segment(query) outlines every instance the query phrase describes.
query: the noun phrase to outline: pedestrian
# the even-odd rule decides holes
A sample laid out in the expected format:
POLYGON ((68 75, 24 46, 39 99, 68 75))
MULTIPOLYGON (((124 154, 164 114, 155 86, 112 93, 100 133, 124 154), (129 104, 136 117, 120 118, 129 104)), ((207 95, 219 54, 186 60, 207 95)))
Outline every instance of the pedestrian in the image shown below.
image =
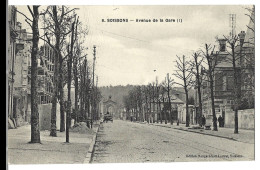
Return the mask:
POLYGON ((218 119, 219 125, 219 127, 222 127, 222 119, 221 115, 219 115, 218 119))
POLYGON ((221 127, 224 127, 224 117, 222 117, 221 122, 221 127))
POLYGON ((204 127, 206 123, 206 120, 203 114, 202 119, 202 126, 204 127))

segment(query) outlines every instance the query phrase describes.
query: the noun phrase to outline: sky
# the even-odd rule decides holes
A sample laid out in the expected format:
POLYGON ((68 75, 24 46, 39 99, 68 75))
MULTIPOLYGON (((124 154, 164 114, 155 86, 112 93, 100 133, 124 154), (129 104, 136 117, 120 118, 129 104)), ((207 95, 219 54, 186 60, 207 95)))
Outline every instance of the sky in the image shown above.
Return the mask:
MULTIPOLYGON (((236 31, 237 35, 242 30, 246 31, 246 26, 249 22, 249 18, 244 14, 248 12, 243 8, 251 6, 247 5, 235 6, 219 6, 194 5, 192 6, 175 6, 171 5, 163 6, 118 6, 114 5, 106 6, 90 6, 69 6, 72 8, 78 8, 77 13, 81 22, 88 30, 88 34, 85 38, 85 46, 89 48, 88 52, 87 50, 89 61, 93 59, 93 45, 96 45, 97 56, 95 73, 98 77, 98 86, 121 85, 125 85, 129 84, 136 85, 145 85, 149 83, 154 82, 157 76, 159 82, 163 81, 168 72, 174 80, 180 82, 180 81, 172 75, 176 69, 175 65, 176 55, 180 56, 185 55, 188 60, 191 56, 192 52, 196 51, 206 43, 217 44, 215 37, 220 37, 224 35, 228 35, 230 31, 229 22, 229 14, 236 14, 236 31), (164 22, 144 22, 146 23, 135 22, 136 19, 163 19, 164 22), (130 22, 102 22, 102 19, 122 19, 135 20, 130 22), (165 22, 166 19, 182 19, 182 23, 172 22, 165 22)), ((30 16, 26 6, 17 6, 19 10, 30 16)), ((23 27, 30 28, 24 21, 24 17, 18 14, 18 20, 23 23, 23 27)))

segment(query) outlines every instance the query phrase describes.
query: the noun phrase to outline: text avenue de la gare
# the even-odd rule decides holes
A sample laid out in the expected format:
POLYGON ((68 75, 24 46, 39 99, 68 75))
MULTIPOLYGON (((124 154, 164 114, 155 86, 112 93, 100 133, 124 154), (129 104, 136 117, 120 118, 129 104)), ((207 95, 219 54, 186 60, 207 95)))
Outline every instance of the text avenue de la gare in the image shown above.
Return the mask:
POLYGON ((182 21, 182 19, 126 19, 128 18, 124 19, 123 18, 119 19, 121 18, 113 19, 109 18, 107 19, 102 19, 102 22, 145 22, 143 23, 148 22, 146 23, 151 22, 174 22, 172 23, 176 22, 181 23, 182 21))

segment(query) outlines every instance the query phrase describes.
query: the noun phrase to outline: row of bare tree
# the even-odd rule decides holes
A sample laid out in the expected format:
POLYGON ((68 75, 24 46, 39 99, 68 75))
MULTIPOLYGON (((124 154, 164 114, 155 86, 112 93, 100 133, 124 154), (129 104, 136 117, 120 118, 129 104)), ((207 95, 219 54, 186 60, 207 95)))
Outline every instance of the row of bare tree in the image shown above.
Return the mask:
POLYGON ((32 30, 32 45, 31 58, 32 62, 31 71, 31 143, 40 143, 40 134, 37 89, 37 59, 40 55, 39 46, 39 40, 41 40, 53 49, 54 53, 54 72, 52 86, 53 90, 52 99, 50 136, 57 136, 56 117, 57 104, 59 101, 60 107, 60 131, 62 132, 66 130, 66 142, 69 142, 69 131, 72 117, 77 122, 85 120, 90 128, 89 121, 97 116, 97 105, 101 99, 101 95, 97 87, 97 78, 94 73, 95 67, 95 52, 94 54, 93 63, 90 63, 87 58, 86 49, 83 45, 86 36, 88 32, 86 28, 84 28, 77 15, 76 8, 70 9, 69 7, 62 5, 64 6, 50 6, 42 7, 41 11, 39 11, 40 6, 27 6, 31 15, 30 17, 19 11, 16 11, 26 18, 25 20, 30 26, 32 30), (74 109, 72 112, 71 91, 72 84, 75 88, 75 98, 74 109), (67 98, 64 97, 64 89, 67 85, 67 98), (39 29, 42 29, 44 33, 41 36, 39 29), (43 27, 39 28, 40 23, 43 27), (91 64, 93 67, 91 70, 91 64))
MULTIPOLYGON (((200 49, 192 54, 190 58, 184 55, 178 56, 175 62, 175 69, 173 75, 180 81, 175 81, 170 78, 168 73, 164 82, 158 84, 157 79, 155 83, 151 83, 146 86, 137 86, 136 88, 129 92, 128 96, 124 96, 124 103, 127 113, 131 113, 136 116, 136 120, 142 121, 146 120, 149 122, 151 116, 154 123, 154 116, 155 112, 158 113, 159 118, 162 124, 162 118, 164 115, 165 123, 167 123, 167 113, 168 115, 168 119, 172 125, 173 123, 173 114, 171 106, 171 93, 174 84, 184 88, 186 101, 186 125, 188 128, 190 119, 188 110, 189 100, 189 90, 192 88, 196 88, 198 109, 198 121, 201 126, 201 121, 203 109, 202 89, 205 88, 201 83, 206 82, 209 90, 209 96, 211 103, 211 113, 213 117, 213 130, 217 132, 217 120, 215 108, 215 89, 217 84, 219 85, 219 80, 225 75, 225 71, 221 69, 218 65, 221 62, 231 63, 232 67, 232 77, 233 81, 232 95, 235 127, 234 128, 234 133, 238 133, 238 110, 254 107, 254 61, 254 41, 244 42, 244 36, 239 34, 240 35, 225 36, 224 34, 222 39, 217 39, 217 41, 222 41, 227 42, 227 48, 225 51, 225 59, 221 58, 220 52, 215 49, 215 45, 205 43, 204 48, 200 49), (246 89, 242 90, 242 84, 247 87, 246 89), (218 77, 216 75, 220 73, 222 76, 218 77), (156 104, 157 111, 154 109, 156 104)), ((254 8, 252 9, 247 9, 250 13, 250 21, 254 23, 254 8)), ((249 28, 254 34, 254 27, 248 27, 249 28)), ((254 39, 254 36, 249 38, 254 39)))

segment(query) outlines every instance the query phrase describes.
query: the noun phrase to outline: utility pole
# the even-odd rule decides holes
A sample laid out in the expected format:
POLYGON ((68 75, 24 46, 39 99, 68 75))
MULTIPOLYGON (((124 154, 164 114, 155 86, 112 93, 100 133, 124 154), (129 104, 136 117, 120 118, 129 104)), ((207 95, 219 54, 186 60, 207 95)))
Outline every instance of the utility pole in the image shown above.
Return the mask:
POLYGON ((98 84, 98 76, 96 76, 96 91, 95 95, 96 99, 94 100, 96 100, 95 104, 96 102, 96 108, 95 106, 96 110, 96 120, 97 120, 99 116, 98 117, 99 113, 99 110, 98 105, 99 107, 98 103, 99 105, 98 101, 99 102, 97 99, 98 99, 98 92, 97 94, 98 90, 98 86, 97 88, 98 84))
MULTIPOLYGON (((93 48, 93 78, 92 93, 93 91, 92 98, 92 110, 91 117, 92 121, 91 122, 93 122, 95 107, 94 109, 95 105, 95 102, 94 104, 95 98, 94 100, 95 95, 94 97, 95 91, 95 78, 94 80, 95 76, 94 75, 95 75, 94 71, 95 73, 95 67, 96 53, 96 47, 94 44, 93 48)), ((91 124, 91 129, 92 127, 92 123, 91 124)))

